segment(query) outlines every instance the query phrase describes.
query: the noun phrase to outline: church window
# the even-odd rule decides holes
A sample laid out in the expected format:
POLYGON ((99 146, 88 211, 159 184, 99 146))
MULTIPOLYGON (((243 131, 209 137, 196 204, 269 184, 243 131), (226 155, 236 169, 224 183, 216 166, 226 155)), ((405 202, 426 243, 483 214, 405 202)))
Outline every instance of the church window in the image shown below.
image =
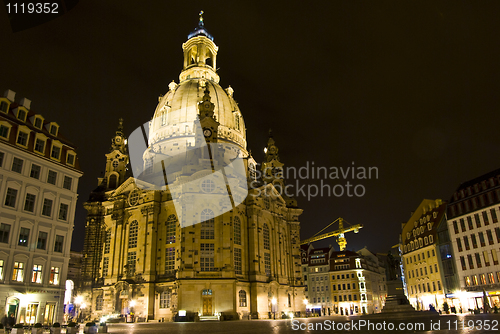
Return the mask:
POLYGON ((160 303, 159 308, 162 309, 168 308, 170 307, 171 295, 171 291, 169 290, 165 291, 163 291, 160 295, 160 303))
POLYGON ((214 260, 214 244, 203 243, 201 244, 200 245, 200 263, 201 271, 215 271, 214 260))
POLYGON ((270 248, 270 242, 269 229, 267 224, 265 223, 264 222, 263 233, 263 239, 264 249, 269 250, 270 248))
POLYGON ((97 296, 96 301, 96 311, 102 311, 103 305, 103 297, 104 296, 101 295, 97 296))
POLYGON ((171 244, 176 242, 176 230, 177 220, 176 216, 172 214, 167 218, 166 227, 166 242, 167 244, 171 244))
POLYGON ((201 228, 201 239, 214 239, 214 214, 212 210, 208 209, 204 209, 201 213, 201 221, 202 219, 201 228))
POLYGON ((114 160, 112 163, 113 168, 117 169, 115 168, 117 168, 119 164, 118 160, 114 160))
POLYGON ((204 193, 212 193, 215 189, 215 184, 212 180, 208 179, 207 179, 203 181, 201 185, 201 188, 204 193))
POLYGON ((134 221, 130 224, 129 233, 128 248, 135 248, 137 247, 138 229, 138 222, 136 221, 134 221))
POLYGON ((175 272, 175 248, 171 248, 166 248, 165 253, 165 274, 171 274, 175 272))
POLYGON ((239 306, 242 307, 247 307, 247 302, 246 291, 242 290, 241 290, 239 292, 239 306))
POLYGON ((111 234, 111 229, 108 229, 106 232, 105 237, 104 252, 105 254, 109 254, 110 252, 111 234))
POLYGON ((241 245, 241 222, 239 218, 240 217, 235 217, 234 222, 234 243, 238 245, 241 245))
POLYGON ((135 189, 130 193, 129 198, 129 204, 132 206, 136 205, 138 203, 139 197, 139 191, 136 189, 135 189))
POLYGON ((234 248, 234 260, 235 274, 242 274, 242 260, 241 249, 238 248, 234 248))
POLYGON ((265 270, 265 274, 268 276, 272 275, 271 274, 271 261, 270 254, 268 253, 264 253, 264 258, 265 270))
POLYGON ((255 163, 254 165, 253 163, 249 165, 249 171, 250 179, 255 180, 256 180, 256 170, 255 163))
POLYGON ((207 296, 212 295, 212 290, 210 289, 205 289, 202 291, 202 295, 207 296))
POLYGON ((137 260, 136 252, 128 252, 127 260, 128 270, 128 275, 132 275, 135 273, 136 269, 136 258, 137 260))
POLYGON ((167 121, 167 114, 164 110, 164 112, 162 112, 161 117, 161 123, 162 127, 164 125, 166 125, 167 121))

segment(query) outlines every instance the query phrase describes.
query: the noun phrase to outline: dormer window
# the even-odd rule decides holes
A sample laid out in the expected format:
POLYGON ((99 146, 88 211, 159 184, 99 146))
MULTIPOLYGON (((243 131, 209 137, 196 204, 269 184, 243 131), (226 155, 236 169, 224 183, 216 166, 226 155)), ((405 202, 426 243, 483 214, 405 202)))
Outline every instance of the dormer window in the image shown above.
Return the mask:
POLYGON ((69 153, 68 151, 67 156, 67 161, 66 161, 68 165, 74 166, 75 162, 75 154, 69 153))
POLYGON ((5 113, 9 112, 8 111, 9 104, 5 101, 1 101, 0 104, 0 111, 4 112, 5 113))
POLYGON ((10 124, 6 123, 4 124, 0 124, 0 137, 1 137, 8 140, 9 139, 9 135, 11 127, 10 124))
POLYGON ((27 147, 28 142, 29 134, 28 132, 23 131, 20 129, 18 133, 18 134, 17 138, 16 143, 22 146, 27 147))
POLYGON ((17 118, 20 120, 24 122, 25 122, 26 116, 26 111, 20 108, 18 109, 17 118))
POLYGON ((45 141, 39 138, 37 138, 35 144, 35 148, 34 146, 35 151, 43 154, 44 153, 45 145, 45 141))
POLYGON ((34 122, 34 126, 39 129, 43 128, 42 127, 43 122, 41 118, 37 117, 36 117, 34 122))
POLYGON ((57 159, 59 160, 60 158, 61 151, 61 147, 53 145, 52 147, 51 156, 52 158, 57 159))
POLYGON ((50 128, 50 134, 54 136, 57 136, 58 129, 56 125, 51 125, 50 128))

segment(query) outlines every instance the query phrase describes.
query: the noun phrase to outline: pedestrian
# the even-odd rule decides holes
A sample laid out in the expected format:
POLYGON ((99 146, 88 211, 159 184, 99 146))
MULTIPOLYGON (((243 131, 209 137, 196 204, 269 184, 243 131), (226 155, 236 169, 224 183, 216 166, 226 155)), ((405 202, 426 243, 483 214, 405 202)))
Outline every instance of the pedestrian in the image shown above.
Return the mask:
POLYGON ((4 328, 7 328, 8 324, 8 317, 6 313, 1 320, 1 322, 4 328))
POLYGON ((13 328, 13 327, 16 323, 16 319, 14 315, 14 313, 10 313, 9 315, 8 322, 8 328, 13 328))

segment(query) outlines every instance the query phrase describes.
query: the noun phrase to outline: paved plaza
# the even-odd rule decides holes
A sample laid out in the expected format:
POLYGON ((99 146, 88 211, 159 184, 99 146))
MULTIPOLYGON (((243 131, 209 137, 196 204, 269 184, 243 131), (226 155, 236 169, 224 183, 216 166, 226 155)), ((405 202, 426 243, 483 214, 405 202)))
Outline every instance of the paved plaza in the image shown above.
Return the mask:
POLYGON ((412 318, 408 317, 396 318, 347 317, 343 316, 287 319, 281 320, 251 320, 216 322, 174 323, 149 323, 127 324, 113 324, 109 326, 108 333, 150 334, 163 333, 196 334, 220 333, 259 334, 323 333, 332 332, 343 333, 349 332, 366 333, 389 333, 393 332, 404 333, 472 333, 477 334, 498 332, 500 328, 500 314, 495 314, 479 315, 443 315, 431 318, 412 318))

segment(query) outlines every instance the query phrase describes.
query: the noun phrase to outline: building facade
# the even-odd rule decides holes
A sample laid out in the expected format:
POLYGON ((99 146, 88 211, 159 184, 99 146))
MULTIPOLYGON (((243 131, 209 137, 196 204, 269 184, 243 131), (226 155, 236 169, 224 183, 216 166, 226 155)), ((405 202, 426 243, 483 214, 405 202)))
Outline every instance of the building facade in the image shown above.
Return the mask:
POLYGON ((62 321, 65 287, 77 196, 78 181, 82 174, 80 170, 75 147, 60 134, 59 124, 52 122, 48 122, 39 114, 31 110, 31 101, 23 97, 19 103, 15 102, 15 92, 7 90, 0 100, 0 249, 0 310, 6 314, 13 313, 18 323, 32 324, 39 323, 49 324, 62 321))
POLYGON ((453 261, 453 254, 448 233, 446 215, 446 203, 439 200, 431 200, 425 199, 420 204, 407 223, 403 224, 400 247, 403 266, 403 272, 404 284, 409 301, 416 310, 429 310, 431 305, 437 309, 442 309, 448 291, 452 291, 456 285, 454 281, 455 271, 453 261))
POLYGON ((498 260, 500 249, 500 225, 498 221, 500 205, 500 168, 491 172, 461 184, 451 197, 448 209, 448 226, 451 236, 453 250, 456 255, 455 264, 458 269, 458 277, 459 287, 448 296, 452 301, 452 305, 463 310, 477 309, 500 306, 500 265, 498 260), (486 304, 484 297, 485 293, 488 297, 486 304))
POLYGON ((269 138, 261 174, 246 147, 246 135, 243 117, 233 97, 234 90, 230 87, 224 89, 220 86, 216 66, 217 47, 201 19, 199 25, 183 45, 184 61, 179 83, 172 82, 167 93, 162 96, 149 127, 148 144, 144 151, 145 173, 175 181, 168 187, 158 190, 149 190, 138 187, 139 181, 128 172, 130 156, 121 122, 112 142, 110 153, 106 155, 105 175, 98 180, 98 186, 84 206, 88 212, 82 269, 83 289, 82 297, 87 305, 88 317, 97 318, 113 314, 133 314, 139 320, 191 320, 200 317, 221 317, 227 319, 281 317, 282 313, 305 312, 304 289, 300 268, 299 209, 295 200, 280 194, 284 180, 276 174, 275 168, 283 165, 278 157, 278 148, 273 139, 269 138), (234 151, 221 149, 221 143, 230 143, 239 149, 245 168, 245 185, 237 184, 231 188, 231 202, 242 202, 218 216, 214 214, 224 205, 223 188, 199 181, 200 166, 213 166, 217 164, 215 157, 220 157, 225 161, 233 159, 234 151), (180 148, 184 149, 198 145, 201 139, 212 149, 211 155, 198 151, 183 155, 185 167, 180 173, 163 175, 157 164, 150 164, 154 155, 160 153, 173 158, 180 148), (202 223, 187 225, 182 222, 174 202, 177 195, 173 189, 184 189, 183 195, 196 197, 197 193, 211 193, 221 198, 220 204, 205 203, 203 199, 198 200, 203 209, 193 209, 194 203, 181 210, 202 223), (237 198, 234 189, 248 187, 248 197, 237 198), (198 133, 197 120, 204 130, 198 133))
POLYGON ((384 265, 375 254, 365 248, 357 252, 347 251, 335 251, 333 247, 315 249, 310 245, 303 245, 301 249, 302 269, 307 288, 306 293, 308 311, 322 315, 353 315, 379 313, 385 304, 385 300, 387 293, 386 276, 384 265))

